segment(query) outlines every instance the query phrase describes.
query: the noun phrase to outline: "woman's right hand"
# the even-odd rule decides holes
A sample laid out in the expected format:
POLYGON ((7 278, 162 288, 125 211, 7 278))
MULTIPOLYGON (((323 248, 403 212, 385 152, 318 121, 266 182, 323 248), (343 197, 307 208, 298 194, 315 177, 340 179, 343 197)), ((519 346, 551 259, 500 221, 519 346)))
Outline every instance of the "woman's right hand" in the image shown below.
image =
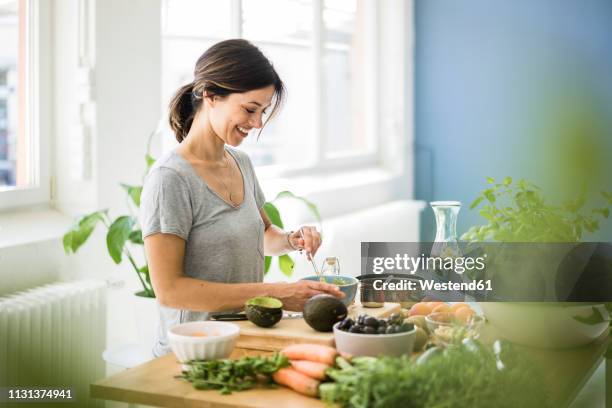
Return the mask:
POLYGON ((279 284, 277 289, 278 293, 274 296, 282 301, 284 310, 293 311, 302 311, 305 303, 313 296, 320 294, 330 294, 339 298, 343 298, 345 295, 336 285, 314 281, 301 280, 294 283, 285 283, 279 284))

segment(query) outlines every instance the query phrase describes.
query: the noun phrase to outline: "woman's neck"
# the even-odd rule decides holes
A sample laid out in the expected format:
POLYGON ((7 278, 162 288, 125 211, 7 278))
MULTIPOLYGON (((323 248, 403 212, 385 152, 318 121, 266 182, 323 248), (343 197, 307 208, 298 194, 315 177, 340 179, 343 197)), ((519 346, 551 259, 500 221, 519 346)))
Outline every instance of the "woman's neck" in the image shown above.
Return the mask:
POLYGON ((187 136, 179 148, 184 153, 196 159, 206 162, 223 162, 225 153, 224 150, 225 142, 219 137, 215 133, 209 121, 204 118, 205 115, 196 115, 187 136))

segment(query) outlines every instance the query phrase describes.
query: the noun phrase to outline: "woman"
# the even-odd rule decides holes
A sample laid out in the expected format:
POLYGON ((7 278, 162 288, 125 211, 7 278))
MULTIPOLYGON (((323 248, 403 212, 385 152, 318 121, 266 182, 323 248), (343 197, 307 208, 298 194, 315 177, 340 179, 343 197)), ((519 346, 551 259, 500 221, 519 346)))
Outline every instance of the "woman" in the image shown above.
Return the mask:
POLYGON ((283 84, 270 62, 254 45, 244 40, 227 40, 212 46, 197 60, 193 82, 179 89, 170 104, 169 121, 179 143, 179 147, 159 158, 145 180, 141 201, 141 222, 150 274, 159 305, 161 322, 153 352, 157 357, 170 351, 166 336, 168 328, 181 322, 208 319, 211 313, 239 310, 250 297, 271 296, 280 299, 287 310, 299 311, 310 297, 322 293, 344 296, 335 285, 309 281, 290 283, 263 283, 264 255, 280 255, 293 250, 303 250, 314 256, 321 243, 320 235, 314 227, 304 227, 294 232, 285 232, 272 224, 263 209, 265 199, 247 154, 228 146, 238 146, 251 131, 263 127, 263 117, 274 100, 271 117, 282 102, 284 90, 283 84))

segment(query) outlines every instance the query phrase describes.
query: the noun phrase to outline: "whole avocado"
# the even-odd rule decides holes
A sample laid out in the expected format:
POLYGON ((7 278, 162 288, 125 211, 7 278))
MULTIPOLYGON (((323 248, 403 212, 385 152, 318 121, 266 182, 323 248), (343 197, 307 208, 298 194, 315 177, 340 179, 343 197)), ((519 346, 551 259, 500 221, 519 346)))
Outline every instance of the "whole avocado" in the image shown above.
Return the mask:
POLYGON ((319 294, 309 299, 304 306, 303 313, 304 319, 308 325, 317 331, 324 332, 331 332, 335 323, 344 319, 347 315, 348 311, 346 306, 339 299, 334 296, 326 294, 319 294))

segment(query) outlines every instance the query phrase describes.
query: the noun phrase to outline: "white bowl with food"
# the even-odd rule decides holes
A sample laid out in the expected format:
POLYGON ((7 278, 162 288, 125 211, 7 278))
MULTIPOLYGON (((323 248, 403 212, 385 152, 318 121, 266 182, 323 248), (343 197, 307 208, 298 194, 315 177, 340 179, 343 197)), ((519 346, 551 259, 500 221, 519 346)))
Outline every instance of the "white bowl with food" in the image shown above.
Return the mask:
MULTIPOLYGON (((168 337, 170 346, 180 363, 185 363, 194 360, 208 360, 226 358, 230 355, 234 348, 240 332, 239 326, 231 323, 215 321, 195 321, 176 325, 168 330, 168 337)), ((187 366, 183 364, 184 370, 187 366)))
POLYGON ((411 355, 413 350, 414 343, 416 336, 416 327, 414 326, 408 331, 390 334, 374 334, 354 333, 342 330, 338 326, 343 322, 337 322, 333 328, 336 348, 339 352, 348 354, 352 356, 367 356, 376 357, 380 355, 392 356, 411 355))

